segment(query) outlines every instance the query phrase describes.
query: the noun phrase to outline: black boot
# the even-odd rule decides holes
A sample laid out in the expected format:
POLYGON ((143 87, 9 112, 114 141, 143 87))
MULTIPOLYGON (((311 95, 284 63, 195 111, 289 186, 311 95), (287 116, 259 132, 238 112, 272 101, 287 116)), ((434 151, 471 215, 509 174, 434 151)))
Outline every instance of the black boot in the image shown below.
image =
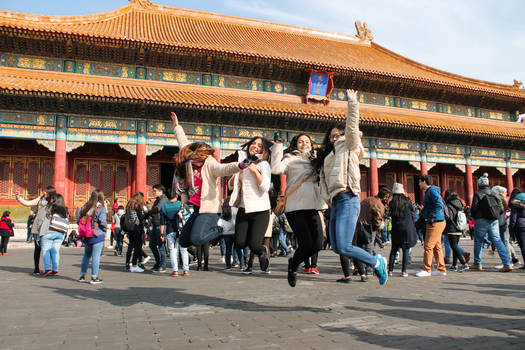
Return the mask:
POLYGON ((290 258, 288 262, 288 272, 287 276, 288 282, 291 287, 295 287, 296 285, 296 281, 297 273, 292 268, 292 259, 290 258))

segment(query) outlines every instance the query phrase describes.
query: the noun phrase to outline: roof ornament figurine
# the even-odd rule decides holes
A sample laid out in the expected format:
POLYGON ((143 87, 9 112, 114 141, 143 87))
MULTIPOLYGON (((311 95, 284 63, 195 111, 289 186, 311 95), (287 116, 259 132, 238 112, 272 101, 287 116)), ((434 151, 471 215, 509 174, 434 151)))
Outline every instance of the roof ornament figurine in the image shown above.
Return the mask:
POLYGON ((357 37, 362 41, 369 41, 369 42, 373 41, 373 37, 371 29, 369 29, 366 22, 365 23, 364 21, 362 25, 361 22, 357 20, 356 22, 355 20, 355 25, 357 33, 357 37))
POLYGON ((129 0, 130 4, 133 5, 138 6, 144 8, 149 8, 149 7, 154 4, 151 1, 147 0, 129 0))
POLYGON ((523 84, 522 82, 514 79, 513 82, 513 87, 517 89, 520 89, 523 84))

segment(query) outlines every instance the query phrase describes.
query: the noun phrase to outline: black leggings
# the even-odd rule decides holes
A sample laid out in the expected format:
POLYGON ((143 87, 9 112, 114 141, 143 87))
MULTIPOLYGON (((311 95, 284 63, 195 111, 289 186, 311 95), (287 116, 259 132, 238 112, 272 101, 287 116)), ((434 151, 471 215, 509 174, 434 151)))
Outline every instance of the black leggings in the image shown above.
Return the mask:
MULTIPOLYGON (((340 264, 345 278, 349 277, 350 275, 350 261, 348 257, 344 255, 339 255, 340 259, 340 264)), ((363 273, 364 275, 364 270, 363 273)))
MULTIPOLYGON (((317 210, 299 210, 286 213, 286 217, 293 231, 297 238, 298 246, 291 261, 291 268, 296 271, 300 263, 307 260, 307 259, 321 250, 323 241, 323 232, 321 218, 317 210)), ((315 267, 312 261, 312 266, 316 268, 317 262, 315 261, 315 267)))
POLYGON ((1 238, 0 249, 0 253, 7 253, 7 248, 10 237, 9 235, 2 235, 1 238))
POLYGON ((209 255, 209 242, 206 243, 202 245, 197 247, 196 248, 197 251, 196 251, 198 262, 198 266, 200 267, 204 256, 204 266, 207 267, 208 267, 209 255))
POLYGON ((39 271, 39 265, 41 253, 41 249, 38 238, 35 235, 34 238, 34 272, 39 271))
POLYGON ((265 233, 268 227, 269 219, 270 215, 268 210, 246 214, 244 208, 239 208, 236 218, 235 231, 235 241, 238 248, 244 248, 249 245, 251 251, 256 255, 260 255, 264 250, 263 242, 265 233))
POLYGON ((142 239, 140 235, 136 232, 134 234, 130 235, 129 236, 129 243, 128 248, 126 254, 126 264, 128 264, 132 254, 132 257, 131 262, 133 266, 137 266, 137 264, 144 254, 143 255, 142 248, 142 239))
POLYGON ((314 253, 308 258, 304 260, 305 268, 309 269, 310 268, 317 268, 318 254, 319 253, 314 253))
POLYGON ((524 267, 525 265, 525 229, 521 229, 521 231, 518 227, 518 231, 516 237, 521 251, 524 267))
POLYGON ((452 252, 453 252, 453 266, 457 266, 457 261, 459 260, 462 265, 466 265, 466 262, 458 247, 460 237, 462 236, 458 235, 452 235, 448 234, 448 238, 452 252))
POLYGON ((409 249, 407 248, 403 248, 402 245, 394 244, 396 243, 392 242, 392 245, 389 258, 389 262, 388 271, 391 272, 393 271, 395 261, 395 257, 399 249, 402 249, 402 272, 406 272, 409 256, 409 249))

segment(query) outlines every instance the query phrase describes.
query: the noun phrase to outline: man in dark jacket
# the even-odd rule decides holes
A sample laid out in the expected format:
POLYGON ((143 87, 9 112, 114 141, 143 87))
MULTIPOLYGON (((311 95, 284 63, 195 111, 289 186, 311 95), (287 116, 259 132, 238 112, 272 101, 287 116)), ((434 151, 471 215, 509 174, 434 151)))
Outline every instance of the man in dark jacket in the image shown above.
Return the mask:
POLYGON ((507 250, 500 238, 498 218, 490 218, 487 214, 488 209, 484 199, 487 195, 491 195, 497 203, 500 213, 504 211, 504 207, 498 194, 490 191, 488 175, 486 172, 478 181, 479 190, 475 192, 471 210, 472 215, 475 220, 474 235, 474 263, 469 269, 482 270, 482 247, 486 234, 496 248, 502 262, 503 266, 499 271, 502 272, 508 272, 512 270, 512 264, 507 250))
POLYGON ((164 203, 168 202, 168 198, 165 194, 165 187, 160 184, 153 185, 153 193, 156 199, 151 209, 147 214, 147 217, 152 217, 152 224, 153 228, 150 235, 149 242, 149 246, 155 258, 156 262, 153 268, 152 272, 161 273, 166 273, 166 251, 164 241, 165 243, 165 235, 161 233, 160 229, 161 225, 165 225, 163 216, 159 214, 161 208, 164 203))

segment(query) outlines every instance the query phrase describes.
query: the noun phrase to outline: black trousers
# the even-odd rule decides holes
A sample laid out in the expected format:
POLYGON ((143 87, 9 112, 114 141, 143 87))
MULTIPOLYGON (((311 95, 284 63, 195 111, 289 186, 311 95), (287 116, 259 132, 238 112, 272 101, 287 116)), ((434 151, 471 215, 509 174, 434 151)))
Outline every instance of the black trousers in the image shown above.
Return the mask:
MULTIPOLYGON (((350 261, 348 257, 344 255, 339 255, 340 259, 340 264, 345 278, 349 277, 350 275, 350 261)), ((364 275, 364 270, 363 273, 364 275)))
POLYGON ((38 238, 35 236, 33 236, 34 242, 34 270, 35 272, 39 270, 39 265, 41 253, 41 249, 38 238))
MULTIPOLYGON (((356 229, 356 234, 354 240, 355 245, 362 248, 370 254, 373 254, 376 231, 373 231, 371 226, 358 223, 356 229)), ((372 274, 373 269, 359 260, 355 260, 354 262, 360 274, 361 275, 367 274, 372 274)))
POLYGON ((207 242, 206 243, 200 246, 196 247, 196 253, 198 261, 198 266, 200 267, 202 263, 203 259, 204 261, 204 266, 208 268, 209 256, 209 248, 210 244, 211 243, 207 242))
POLYGON ((453 253, 453 266, 457 266, 457 261, 459 260, 462 265, 466 265, 466 262, 458 247, 459 241, 461 235, 448 235, 448 239, 450 244, 451 249, 453 253))
POLYGON ((128 265, 131 257, 131 262, 133 266, 137 266, 137 264, 141 259, 143 255, 142 248, 143 242, 142 237, 138 231, 133 234, 129 235, 129 243, 128 248, 126 254, 126 265, 128 265))
POLYGON ((235 240, 237 247, 241 249, 249 246, 251 251, 256 255, 260 255, 264 250, 263 242, 265 233, 268 227, 269 219, 270 215, 269 210, 251 213, 246 213, 244 208, 239 208, 236 218, 235 231, 235 240))
POLYGON ((0 253, 7 253, 7 248, 10 237, 9 235, 3 235, 1 236, 0 249, 0 253))
POLYGON ((321 218, 317 210, 299 210, 286 213, 286 217, 291 227, 297 238, 298 243, 297 248, 291 261, 291 267, 295 272, 302 261, 306 261, 307 259, 321 250, 323 241, 323 232, 321 218))

